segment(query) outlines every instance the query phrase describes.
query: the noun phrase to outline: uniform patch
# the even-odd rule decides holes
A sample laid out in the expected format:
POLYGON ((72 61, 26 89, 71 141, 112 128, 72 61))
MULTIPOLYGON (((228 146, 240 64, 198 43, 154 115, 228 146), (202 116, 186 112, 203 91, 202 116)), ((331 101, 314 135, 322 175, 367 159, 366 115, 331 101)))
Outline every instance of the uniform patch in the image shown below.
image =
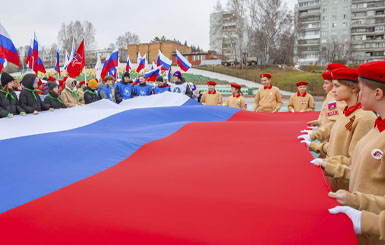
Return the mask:
POLYGON ((302 104, 304 105, 308 103, 307 102, 306 100, 302 100, 301 103, 302 104))
POLYGON ((338 110, 334 110, 336 111, 328 112, 327 116, 328 114, 328 117, 335 115, 338 115, 338 110))
POLYGON ((328 103, 328 108, 329 110, 333 110, 337 108, 337 104, 336 101, 333 101, 328 103))
POLYGON ((373 158, 377 160, 381 160, 383 156, 383 151, 379 149, 375 149, 373 150, 372 150, 371 154, 373 158))

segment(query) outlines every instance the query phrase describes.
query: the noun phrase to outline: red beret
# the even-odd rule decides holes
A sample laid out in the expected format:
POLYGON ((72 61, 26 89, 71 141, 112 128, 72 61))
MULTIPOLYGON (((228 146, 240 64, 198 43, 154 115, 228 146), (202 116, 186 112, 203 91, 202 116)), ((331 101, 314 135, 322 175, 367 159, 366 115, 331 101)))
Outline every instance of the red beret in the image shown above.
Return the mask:
POLYGON ((62 85, 59 87, 63 90, 66 88, 64 87, 66 86, 62 85))
POLYGON ((209 81, 208 83, 207 81, 207 85, 209 85, 216 86, 216 82, 212 81, 209 81))
POLYGON ((50 76, 48 77, 48 81, 53 82, 57 81, 56 80, 54 77, 50 76))
POLYGON ((330 71, 325 71, 327 72, 323 72, 322 75, 323 79, 326 80, 332 80, 332 74, 331 76, 332 72, 330 71))
POLYGON ((344 68, 340 69, 337 69, 332 71, 332 76, 333 80, 347 80, 355 82, 358 82, 358 69, 354 68, 344 68))
POLYGON ((81 83, 80 81, 78 85, 81 86, 83 84, 85 84, 85 81, 81 81, 81 83))
POLYGON ((297 88, 299 86, 305 86, 309 84, 309 83, 305 81, 301 81, 297 83, 296 84, 297 88))
POLYGON ((63 86, 64 85, 64 81, 62 80, 60 80, 59 83, 60 86, 63 86))
POLYGON ((265 77, 271 79, 272 75, 271 77, 271 74, 267 74, 269 73, 265 74, 261 74, 260 77, 260 78, 264 78, 265 77))
POLYGON ((359 71, 359 76, 363 78, 377 82, 385 83, 385 61, 373 61, 375 62, 371 62, 360 65, 358 69, 359 71))
POLYGON ((342 64, 328 64, 327 69, 328 71, 332 71, 336 69, 347 68, 349 68, 342 64))
POLYGON ((241 86, 237 84, 231 84, 231 86, 232 88, 241 89, 241 86))

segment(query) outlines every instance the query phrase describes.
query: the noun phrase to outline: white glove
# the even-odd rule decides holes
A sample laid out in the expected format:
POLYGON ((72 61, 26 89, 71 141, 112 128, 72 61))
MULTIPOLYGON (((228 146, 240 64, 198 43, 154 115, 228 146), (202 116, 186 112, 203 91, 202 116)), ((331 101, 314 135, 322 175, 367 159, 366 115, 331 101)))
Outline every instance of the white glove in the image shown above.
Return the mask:
POLYGON ((314 131, 310 130, 302 130, 301 133, 305 133, 309 135, 314 131))
POLYGON ((332 209, 328 209, 331 214, 336 214, 343 213, 347 215, 351 220, 353 223, 354 230, 357 235, 361 234, 361 218, 362 212, 360 211, 347 206, 338 206, 332 209))
POLYGON ((306 140, 302 140, 304 141, 301 141, 301 143, 305 143, 308 147, 310 147, 311 141, 306 140))
POLYGON ((307 141, 310 141, 311 143, 312 140, 309 135, 301 135, 297 138, 299 139, 303 139, 307 141))
POLYGON ((316 130, 320 127, 314 126, 309 126, 307 127, 313 130, 316 130))
POLYGON ((325 159, 317 158, 313 160, 312 159, 311 163, 317 166, 320 166, 320 163, 324 161, 324 160, 325 159))
POLYGON ((290 111, 294 113, 296 111, 292 110, 290 111))

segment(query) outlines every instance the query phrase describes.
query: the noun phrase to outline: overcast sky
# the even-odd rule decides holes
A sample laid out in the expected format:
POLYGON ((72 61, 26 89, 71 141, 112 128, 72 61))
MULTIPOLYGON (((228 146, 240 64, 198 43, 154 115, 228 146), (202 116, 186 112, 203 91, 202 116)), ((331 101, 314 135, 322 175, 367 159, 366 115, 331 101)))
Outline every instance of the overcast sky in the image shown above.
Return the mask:
MULTIPOLYGON (((62 23, 68 23, 72 20, 87 20, 93 23, 96 30, 96 40, 98 48, 105 48, 111 43, 115 43, 117 37, 127 31, 133 32, 139 35, 141 42, 149 42, 156 36, 164 35, 171 39, 175 38, 183 42, 187 40, 188 44, 198 45, 206 51, 209 47, 209 17, 217 0, 110 0, 106 1, 86 0, 67 0, 63 1, 45 0, 15 0, 11 1, 3 1, 0 10, 0 22, 6 29, 17 47, 29 45, 35 31, 40 45, 48 46, 57 42, 57 35, 62 23)), ((288 5, 289 9, 293 11, 296 0, 284 0, 288 5)), ((223 6, 227 0, 221 0, 223 6)))

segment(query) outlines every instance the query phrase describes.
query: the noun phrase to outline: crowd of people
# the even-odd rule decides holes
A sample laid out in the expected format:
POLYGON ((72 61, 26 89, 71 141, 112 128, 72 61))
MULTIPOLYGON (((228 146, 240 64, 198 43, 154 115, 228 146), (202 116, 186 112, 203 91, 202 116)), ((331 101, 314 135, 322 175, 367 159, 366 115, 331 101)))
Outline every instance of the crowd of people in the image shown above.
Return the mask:
MULTIPOLYGON (((383 155, 385 148, 385 73, 385 60, 363 64, 358 68, 349 68, 341 64, 329 64, 327 70, 322 75, 324 82, 323 87, 327 95, 318 119, 309 123, 309 129, 303 131, 298 138, 309 147, 309 150, 319 154, 319 158, 313 160, 312 164, 322 167, 332 190, 329 196, 336 199, 342 206, 329 210, 331 214, 344 213, 352 219, 355 231, 361 244, 385 244, 385 159, 383 155)), ((0 117, 12 118, 16 115, 38 114, 40 111, 74 107, 92 103, 101 99, 107 99, 118 104, 135 96, 149 96, 166 92, 181 93, 193 98, 195 89, 186 81, 178 70, 174 75, 174 82, 170 84, 160 76, 156 79, 156 86, 149 85, 142 74, 135 83, 131 78, 129 73, 125 73, 119 83, 111 76, 106 76, 102 82, 92 78, 87 84, 68 77, 59 82, 53 77, 48 78, 45 84, 34 74, 26 74, 21 81, 23 87, 9 74, 4 72, 1 76, 0 103, 0 117), (45 94, 45 99, 41 99, 40 94, 45 94), (14 91, 21 91, 18 97, 14 91)), ((260 74, 262 86, 255 96, 253 111, 264 112, 278 112, 282 106, 282 97, 279 89, 271 84, 272 74, 260 74)), ((306 92, 308 82, 302 81, 297 83, 298 91, 290 97, 288 108, 291 112, 314 111, 314 98, 306 92)), ((223 106, 222 95, 215 89, 216 85, 215 81, 210 81, 206 92, 199 94, 196 99, 204 105, 223 106)), ((225 102, 226 106, 242 109, 247 109, 245 99, 238 84, 231 84, 231 94, 225 102)))
MULTIPOLYGON (((144 75, 140 75, 134 82, 131 78, 130 73, 124 73, 121 81, 117 82, 113 76, 105 76, 103 80, 91 79, 87 82, 83 81, 79 82, 72 78, 64 77, 63 80, 58 81, 52 76, 46 78, 40 79, 34 74, 26 74, 19 83, 9 74, 4 72, 1 76, 0 101, 0 118, 12 118, 16 115, 24 116, 31 113, 37 115, 39 112, 48 110, 53 111, 57 109, 68 108, 92 103, 102 99, 106 99, 118 104, 125 100, 131 99, 136 96, 148 96, 168 92, 179 93, 184 94, 198 101, 204 105, 213 105, 222 106, 223 102, 221 93, 215 89, 217 83, 213 81, 208 82, 208 91, 204 92, 198 90, 194 83, 186 82, 181 73, 178 71, 173 74, 174 82, 169 84, 162 76, 158 76, 155 83, 155 86, 148 84, 144 75), (40 95, 44 96, 43 101, 40 95), (15 94, 18 91, 20 95, 15 94)), ((271 84, 271 74, 261 74, 261 83, 265 86, 259 90, 255 99, 254 111, 267 112, 278 112, 282 106, 282 101, 279 89, 271 84)), ((307 82, 297 82, 299 92, 290 98, 289 110, 293 111, 305 111, 314 110, 313 96, 306 93, 306 88, 307 82)), ((231 95, 224 104, 226 106, 242 109, 247 109, 246 101, 241 91, 242 87, 237 84, 231 84, 231 95)))
POLYGON ((360 244, 385 244, 385 157, 383 156, 385 148, 385 97, 385 61, 377 61, 361 65, 358 69, 347 67, 341 64, 330 64, 327 71, 322 74, 324 81, 324 86, 327 96, 318 119, 309 123, 309 130, 304 130, 298 138, 309 147, 309 150, 319 154, 319 158, 314 159, 311 163, 322 168, 332 190, 328 196, 334 198, 342 205, 328 211, 333 214, 344 213, 351 219, 360 244))

